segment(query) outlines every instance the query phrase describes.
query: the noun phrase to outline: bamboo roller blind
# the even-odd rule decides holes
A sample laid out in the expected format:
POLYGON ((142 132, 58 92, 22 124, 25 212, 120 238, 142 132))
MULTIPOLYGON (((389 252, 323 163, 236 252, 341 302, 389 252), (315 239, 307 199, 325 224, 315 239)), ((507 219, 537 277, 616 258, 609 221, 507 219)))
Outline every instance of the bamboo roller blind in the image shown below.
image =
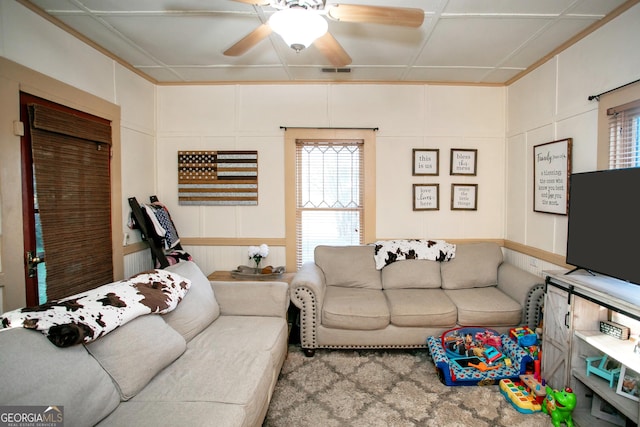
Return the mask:
POLYGON ((103 120, 97 121, 33 103, 29 108, 35 188, 37 193, 36 209, 39 209, 44 244, 47 276, 47 300, 57 299, 93 288, 112 281, 113 275, 110 193, 110 160, 111 126, 103 120))

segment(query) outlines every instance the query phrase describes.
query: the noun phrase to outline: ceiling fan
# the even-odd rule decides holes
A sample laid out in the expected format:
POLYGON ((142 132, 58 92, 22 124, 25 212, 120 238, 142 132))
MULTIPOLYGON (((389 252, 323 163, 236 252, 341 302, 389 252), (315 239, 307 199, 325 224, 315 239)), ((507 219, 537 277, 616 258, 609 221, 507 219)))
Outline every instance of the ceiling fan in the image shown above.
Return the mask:
POLYGON ((351 58, 335 38, 327 30, 329 26, 325 17, 335 21, 369 23, 413 27, 420 27, 424 20, 424 13, 423 9, 341 4, 332 4, 326 5, 326 0, 232 0, 237 2, 260 6, 270 6, 277 10, 269 19, 267 23, 261 25, 224 52, 225 56, 239 56, 245 53, 273 32, 278 33, 290 47, 298 52, 313 43, 334 66, 339 68, 351 64, 351 58))

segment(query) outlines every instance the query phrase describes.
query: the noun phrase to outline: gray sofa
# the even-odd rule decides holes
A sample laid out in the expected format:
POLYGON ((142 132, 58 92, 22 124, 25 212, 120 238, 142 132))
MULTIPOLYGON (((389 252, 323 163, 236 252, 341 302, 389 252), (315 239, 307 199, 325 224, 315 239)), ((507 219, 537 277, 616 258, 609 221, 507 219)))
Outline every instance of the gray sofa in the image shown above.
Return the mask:
POLYGON ((288 330, 286 315, 289 302, 287 284, 283 282, 209 282, 194 262, 185 262, 166 268, 192 281, 191 288, 175 310, 165 315, 152 314, 140 316, 93 342, 65 348, 55 347, 41 332, 19 328, 0 331, 0 405, 63 405, 65 426, 179 426, 260 426, 266 414, 272 393, 287 352, 288 330))
POLYGON ((536 327, 544 290, 542 278, 504 262, 501 248, 495 242, 457 244, 455 256, 452 260, 443 262, 412 259, 393 262, 380 270, 376 269, 373 245, 335 247, 331 246, 319 246, 315 248, 314 262, 305 263, 294 277, 290 287, 291 300, 300 310, 300 339, 302 348, 309 357, 319 348, 425 348, 427 336, 438 336, 448 329, 460 326, 490 327, 504 334, 509 328, 525 325, 536 327))

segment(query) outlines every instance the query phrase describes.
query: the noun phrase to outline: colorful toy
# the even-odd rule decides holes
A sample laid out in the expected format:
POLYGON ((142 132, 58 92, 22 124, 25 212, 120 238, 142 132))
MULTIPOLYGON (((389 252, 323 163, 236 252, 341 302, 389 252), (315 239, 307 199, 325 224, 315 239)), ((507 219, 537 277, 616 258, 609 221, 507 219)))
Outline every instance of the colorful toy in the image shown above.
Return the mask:
POLYGON ((495 347, 491 346, 487 346, 484 352, 484 358, 486 359, 487 363, 492 364, 497 361, 505 357, 502 353, 498 351, 495 347))
POLYGON ((495 348, 500 351, 502 347, 502 338, 493 331, 486 328, 483 332, 477 332, 475 335, 475 340, 485 346, 490 346, 495 348))
POLYGON ((566 388, 560 391, 553 389, 547 385, 546 390, 546 396, 542 406, 542 411, 550 415, 552 423, 555 427, 560 427, 561 423, 565 423, 567 427, 575 427, 572 418, 572 413, 576 405, 576 397, 571 388, 566 388))
POLYGON ((530 393, 525 385, 518 384, 509 379, 501 379, 499 385, 501 394, 506 398, 518 412, 527 414, 541 411, 542 407, 536 396, 530 393))
POLYGON ((528 327, 519 327, 510 329, 510 337, 514 339, 519 345, 523 346, 520 340, 526 337, 532 338, 530 337, 535 337, 537 341, 536 333, 528 327))
POLYGON ((531 355, 533 359, 539 358, 539 354, 538 337, 534 331, 527 327, 511 328, 510 331, 510 337, 512 338, 531 355))
POLYGON ((468 365, 481 371, 482 372, 487 372, 485 371, 500 369, 502 365, 496 365, 492 366, 487 364, 481 361, 477 363, 469 363, 468 365))
POLYGON ((520 375, 520 379, 530 395, 534 396, 537 403, 542 404, 546 396, 546 388, 544 384, 544 379, 542 383, 537 380, 534 376, 530 375, 520 375))
POLYGON ((470 334, 474 337, 479 333, 485 334, 487 328, 465 327, 447 331, 439 337, 431 336, 427 338, 427 345, 440 381, 445 385, 454 386, 497 385, 500 380, 508 378, 517 381, 520 375, 527 373, 527 365, 534 363, 531 357, 517 342, 506 334, 500 336, 502 347, 499 351, 504 357, 500 364, 494 361, 494 365, 490 366, 485 358, 485 347, 475 346, 469 356, 464 355, 464 338, 470 334), (458 349, 462 347, 462 355, 453 349, 458 349), (484 362, 484 366, 479 363, 484 362))

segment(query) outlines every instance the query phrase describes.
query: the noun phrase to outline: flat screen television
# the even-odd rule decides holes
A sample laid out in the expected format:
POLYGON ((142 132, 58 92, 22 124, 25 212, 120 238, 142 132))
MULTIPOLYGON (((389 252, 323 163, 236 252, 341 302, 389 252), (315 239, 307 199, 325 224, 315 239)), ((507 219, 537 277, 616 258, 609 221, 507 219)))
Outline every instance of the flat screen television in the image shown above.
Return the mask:
POLYGON ((566 263, 576 267, 616 278, 636 284, 640 284, 640 168, 629 168, 579 173, 570 175, 567 246, 566 263))

